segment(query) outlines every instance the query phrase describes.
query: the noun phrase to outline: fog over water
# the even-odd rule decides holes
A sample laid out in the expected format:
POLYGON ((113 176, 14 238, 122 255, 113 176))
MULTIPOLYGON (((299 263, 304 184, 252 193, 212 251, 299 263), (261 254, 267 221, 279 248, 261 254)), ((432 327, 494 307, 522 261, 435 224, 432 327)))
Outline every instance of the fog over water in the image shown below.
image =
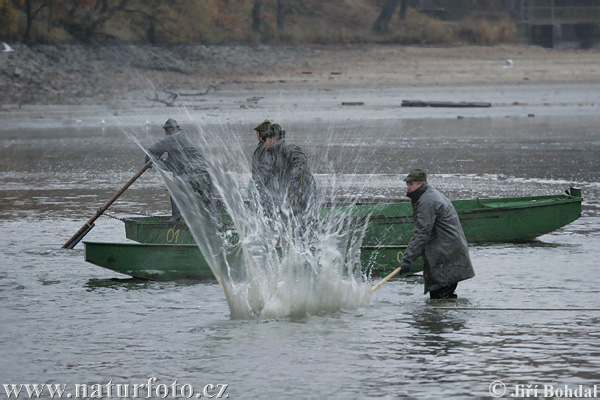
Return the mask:
MULTIPOLYGON (((351 99, 366 98, 366 108, 336 107, 348 93, 327 93, 313 101, 325 104, 310 111, 308 93, 279 93, 265 98, 276 106, 238 112, 223 93, 224 106, 219 110, 217 100, 206 105, 207 110, 159 109, 138 114, 109 116, 102 125, 99 117, 71 117, 27 120, 16 112, 0 130, 1 195, 0 200, 1 257, 0 266, 0 305, 4 319, 0 331, 1 383, 63 383, 74 394, 74 384, 144 384, 153 376, 162 384, 191 384, 198 393, 206 384, 227 384, 229 398, 286 397, 400 397, 425 398, 488 397, 494 380, 506 385, 508 397, 520 385, 548 385, 557 388, 600 385, 600 353, 598 349, 600 312, 580 310, 600 307, 600 119, 594 106, 504 106, 485 110, 403 110, 369 104, 377 93, 353 91, 351 99), (422 167, 430 173, 430 182, 449 197, 459 199, 557 194, 572 186, 581 187, 584 199, 582 217, 564 228, 529 243, 470 246, 476 277, 457 286, 458 302, 429 302, 420 276, 387 282, 364 304, 300 318, 233 318, 222 288, 215 282, 139 282, 85 262, 81 243, 71 252, 59 247, 143 165, 144 155, 135 138, 145 147, 164 136, 160 127, 169 115, 176 118, 202 152, 232 161, 221 164, 242 188, 247 183, 250 159, 257 140, 251 128, 267 117, 283 124, 288 140, 303 147, 323 194, 370 199, 405 199, 402 179, 411 168, 422 167), (447 311, 439 306, 492 309, 447 311), (553 308, 564 311, 519 310, 553 308)), ((169 197, 160 174, 153 169, 145 173, 110 209, 109 216, 169 214, 169 197)), ((126 242, 122 221, 102 216, 84 240, 126 242)), ((565 91, 574 98, 592 96, 580 86, 565 91)), ((541 104, 546 88, 540 88, 527 102, 541 104)))

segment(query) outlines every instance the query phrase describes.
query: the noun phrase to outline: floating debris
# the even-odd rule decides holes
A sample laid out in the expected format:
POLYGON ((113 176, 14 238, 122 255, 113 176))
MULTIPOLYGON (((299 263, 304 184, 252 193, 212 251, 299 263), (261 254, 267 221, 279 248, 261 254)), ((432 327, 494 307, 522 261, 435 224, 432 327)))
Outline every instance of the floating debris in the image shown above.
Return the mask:
POLYGON ((402 100, 402 107, 437 107, 460 108, 464 108, 479 107, 484 108, 491 107, 491 103, 485 102, 459 102, 437 101, 432 101, 410 100, 402 100))

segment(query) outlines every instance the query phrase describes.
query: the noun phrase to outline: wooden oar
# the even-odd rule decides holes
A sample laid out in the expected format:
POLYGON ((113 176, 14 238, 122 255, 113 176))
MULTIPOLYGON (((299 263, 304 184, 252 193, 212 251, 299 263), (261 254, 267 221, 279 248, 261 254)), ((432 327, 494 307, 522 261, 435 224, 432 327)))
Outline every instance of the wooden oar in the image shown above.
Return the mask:
POLYGON ((381 286, 390 279, 400 272, 402 268, 403 267, 399 266, 394 271, 389 274, 378 283, 378 284, 371 288, 371 293, 378 289, 381 286))
POLYGON ((84 225, 62 246, 62 248, 71 249, 75 247, 78 242, 82 240, 85 235, 92 229, 94 225, 94 221, 100 217, 109 207, 112 203, 118 199, 128 187, 144 173, 151 166, 152 162, 151 159, 113 196, 110 200, 101 207, 89 221, 84 225))
MULTIPOLYGON (((380 287, 386 282, 400 272, 402 268, 403 267, 399 266, 393 271, 384 278, 377 284, 371 288, 371 293, 372 293, 380 287)), ((364 293, 362 297, 361 295, 361 301, 363 297, 364 299, 365 294, 364 293)))

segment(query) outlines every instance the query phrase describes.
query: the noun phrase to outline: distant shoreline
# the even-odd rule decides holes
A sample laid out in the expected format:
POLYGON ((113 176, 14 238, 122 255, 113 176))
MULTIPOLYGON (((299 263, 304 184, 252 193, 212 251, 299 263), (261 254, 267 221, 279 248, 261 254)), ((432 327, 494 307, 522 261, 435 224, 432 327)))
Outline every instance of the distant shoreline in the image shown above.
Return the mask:
POLYGON ((176 106, 185 96, 201 96, 217 90, 265 90, 367 88, 524 85, 551 84, 600 84, 600 52, 596 50, 552 50, 531 46, 507 45, 488 47, 473 46, 453 47, 426 47, 391 45, 268 46, 226 45, 215 46, 185 45, 162 47, 129 45, 109 46, 55 45, 17 45, 14 52, 0 53, 0 77, 2 81, 3 103, 12 107, 23 105, 103 105, 109 107, 127 108, 127 104, 176 106), (512 59, 512 67, 506 69, 507 59, 512 59))
POLYGON ((433 119, 459 120, 480 119, 531 119, 546 118, 547 123, 557 119, 597 119, 600 102, 597 95, 600 91, 600 83, 594 84, 556 84, 477 86, 406 87, 380 88, 276 89, 257 90, 253 89, 218 90, 197 98, 185 98, 174 107, 167 107, 161 104, 152 104, 144 100, 133 100, 100 105, 24 105, 4 104, 0 110, 0 131, 9 132, 17 130, 76 129, 85 132, 89 129, 114 128, 125 132, 131 129, 159 129, 167 118, 176 118, 182 125, 200 127, 230 125, 233 131, 252 129, 258 121, 268 118, 285 122, 287 126, 293 123, 302 125, 309 121, 316 123, 327 133, 334 126, 341 130, 359 131, 377 121, 391 127, 396 126, 400 127, 403 121, 433 119), (486 108, 452 108, 402 107, 403 100, 490 102, 493 106, 486 108))

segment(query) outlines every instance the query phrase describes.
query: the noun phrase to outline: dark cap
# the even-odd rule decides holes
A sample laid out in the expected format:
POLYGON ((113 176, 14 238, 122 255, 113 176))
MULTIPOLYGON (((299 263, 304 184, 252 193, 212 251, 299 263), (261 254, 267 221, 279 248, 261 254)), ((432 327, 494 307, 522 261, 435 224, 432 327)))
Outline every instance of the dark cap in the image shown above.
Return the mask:
POLYGON ((272 124, 270 120, 269 119, 265 119, 262 123, 255 127, 254 130, 259 132, 262 134, 263 134, 269 130, 271 128, 272 124))
POLYGON ((425 171, 421 169, 413 169, 404 180, 406 182, 421 181, 426 182, 427 180, 427 175, 425 171))
POLYGON ((168 130, 172 130, 180 127, 179 126, 177 122, 177 121, 171 118, 169 118, 165 123, 163 126, 163 129, 168 130))
POLYGON ((285 136, 285 132, 278 123, 274 124, 265 132, 261 135, 265 138, 273 137, 277 139, 278 140, 283 139, 285 136))

